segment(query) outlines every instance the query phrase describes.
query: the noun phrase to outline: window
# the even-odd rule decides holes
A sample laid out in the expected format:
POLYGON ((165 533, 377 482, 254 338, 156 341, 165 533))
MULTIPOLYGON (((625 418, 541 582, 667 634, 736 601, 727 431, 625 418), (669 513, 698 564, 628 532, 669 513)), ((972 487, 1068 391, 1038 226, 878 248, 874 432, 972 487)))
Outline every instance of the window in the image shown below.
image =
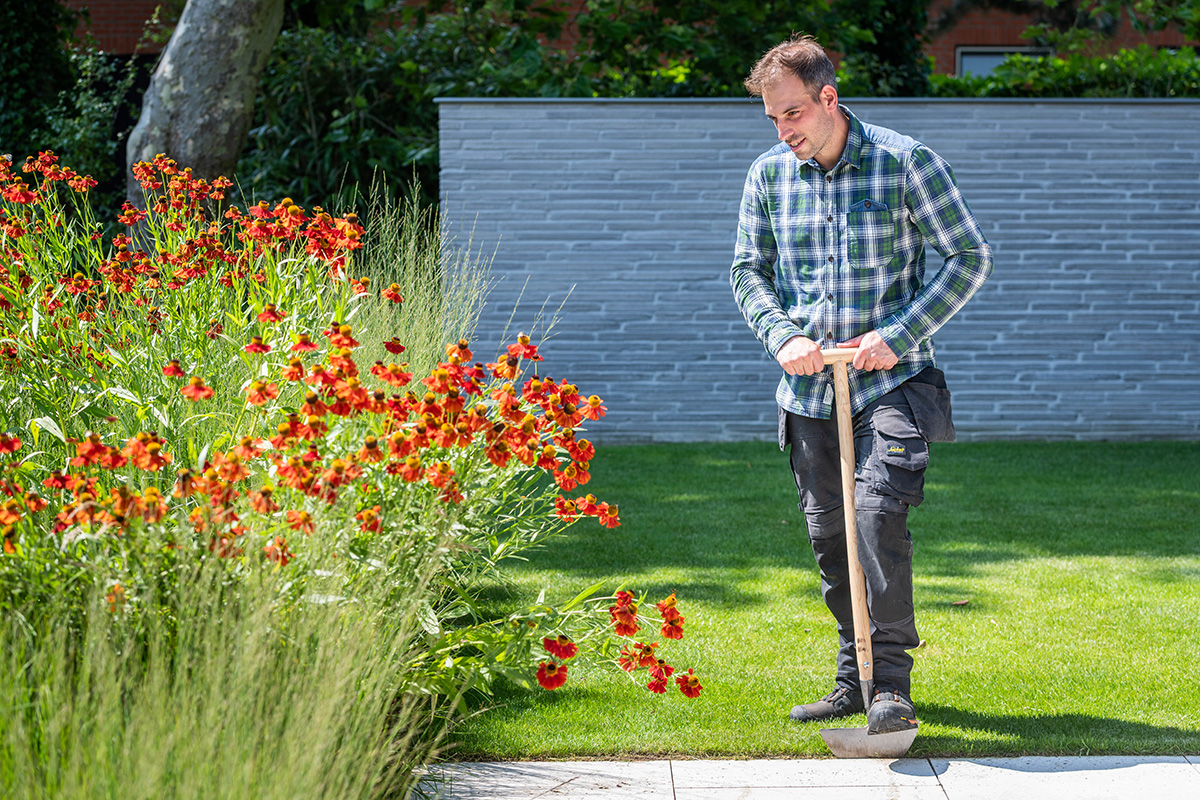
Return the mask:
POLYGON ((956 50, 956 75, 961 76, 971 75, 984 76, 991 74, 1005 59, 1010 53, 1020 53, 1031 57, 1049 55, 1050 51, 1044 48, 1013 46, 990 47, 978 46, 958 46, 956 50))

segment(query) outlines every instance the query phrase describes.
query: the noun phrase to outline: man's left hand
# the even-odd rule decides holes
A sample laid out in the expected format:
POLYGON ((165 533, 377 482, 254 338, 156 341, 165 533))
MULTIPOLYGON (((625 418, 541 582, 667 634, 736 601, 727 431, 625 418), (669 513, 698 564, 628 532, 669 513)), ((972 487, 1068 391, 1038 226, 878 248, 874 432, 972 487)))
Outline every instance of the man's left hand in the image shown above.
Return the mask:
POLYGON ((852 363, 853 368, 866 371, 885 370, 894 367, 898 362, 898 358, 880 336, 877 331, 874 330, 837 345, 840 347, 858 347, 852 363))

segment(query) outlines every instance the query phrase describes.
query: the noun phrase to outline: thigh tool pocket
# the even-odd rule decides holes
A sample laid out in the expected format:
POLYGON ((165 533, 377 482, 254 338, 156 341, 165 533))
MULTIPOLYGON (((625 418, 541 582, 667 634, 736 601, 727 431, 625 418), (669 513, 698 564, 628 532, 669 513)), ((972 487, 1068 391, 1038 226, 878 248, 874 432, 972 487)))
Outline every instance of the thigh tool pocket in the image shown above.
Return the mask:
POLYGON ((882 269, 888 267, 893 255, 893 241, 895 235, 891 211, 887 205, 871 200, 863 200, 851 205, 846 216, 846 222, 848 249, 847 253, 851 267, 858 269, 882 269))
POLYGON ((917 506, 922 502, 925 470, 929 460, 928 444, 920 435, 912 421, 896 410, 890 413, 877 415, 875 422, 873 462, 878 466, 871 482, 877 492, 899 499, 912 506, 917 506))

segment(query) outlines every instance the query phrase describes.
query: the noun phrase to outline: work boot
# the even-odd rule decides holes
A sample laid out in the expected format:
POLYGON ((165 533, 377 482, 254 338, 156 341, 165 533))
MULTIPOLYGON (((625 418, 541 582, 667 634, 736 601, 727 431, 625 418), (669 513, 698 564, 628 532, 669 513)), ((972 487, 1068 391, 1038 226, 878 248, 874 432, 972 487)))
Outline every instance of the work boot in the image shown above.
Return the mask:
POLYGON ((801 722, 820 721, 838 719, 862 712, 864 708, 861 692, 849 689, 843 686, 838 686, 821 700, 806 704, 794 706, 789 715, 792 721, 801 722))
POLYGON ((903 694, 897 691, 884 690, 876 693, 870 708, 867 713, 868 721, 867 735, 889 733, 910 730, 918 726, 912 702, 903 694))

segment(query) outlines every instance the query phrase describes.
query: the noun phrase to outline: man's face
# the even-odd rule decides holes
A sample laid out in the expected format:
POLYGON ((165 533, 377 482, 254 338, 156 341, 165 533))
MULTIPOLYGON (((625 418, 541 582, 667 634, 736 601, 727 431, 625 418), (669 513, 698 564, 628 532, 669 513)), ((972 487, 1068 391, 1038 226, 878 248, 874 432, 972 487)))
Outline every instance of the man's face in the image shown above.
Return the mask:
POLYGON ((787 143, 797 158, 803 161, 814 158, 826 169, 832 168, 841 156, 841 148, 835 136, 835 115, 839 114, 836 89, 828 85, 822 88, 817 99, 813 98, 811 89, 797 77, 789 74, 784 76, 773 86, 762 93, 766 115, 776 127, 779 139, 787 143))

